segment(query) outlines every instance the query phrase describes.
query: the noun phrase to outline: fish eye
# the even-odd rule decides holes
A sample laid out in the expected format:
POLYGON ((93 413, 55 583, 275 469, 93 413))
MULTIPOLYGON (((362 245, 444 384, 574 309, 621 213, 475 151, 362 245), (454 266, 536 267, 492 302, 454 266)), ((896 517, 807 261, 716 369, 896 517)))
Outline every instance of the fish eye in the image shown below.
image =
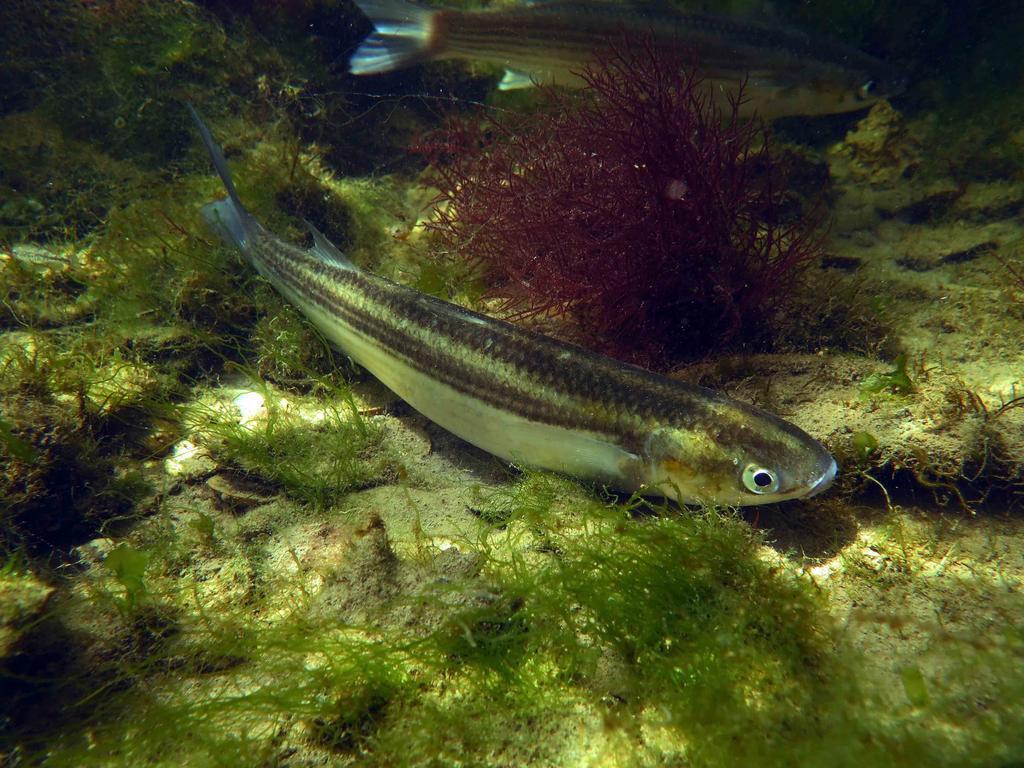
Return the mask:
POLYGON ((858 98, 862 100, 872 97, 876 90, 876 83, 872 80, 868 80, 860 85, 856 93, 858 98))
POLYGON ((779 481, 778 474, 770 469, 751 464, 744 469, 742 476, 742 481, 745 488, 752 493, 759 494, 772 493, 779 490, 779 481))

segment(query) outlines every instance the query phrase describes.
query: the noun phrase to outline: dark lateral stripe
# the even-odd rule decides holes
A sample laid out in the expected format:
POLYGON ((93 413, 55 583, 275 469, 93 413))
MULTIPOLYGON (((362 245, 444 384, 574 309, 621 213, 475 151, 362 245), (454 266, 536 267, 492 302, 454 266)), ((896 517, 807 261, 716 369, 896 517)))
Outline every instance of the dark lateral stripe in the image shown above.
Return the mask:
MULTIPOLYGON (((710 393, 659 377, 637 368, 622 365, 578 347, 533 334, 497 320, 479 315, 366 274, 330 267, 304 251, 281 242, 274 245, 264 257, 279 272, 298 276, 299 282, 290 287, 300 295, 305 295, 315 286, 322 292, 332 283, 347 285, 368 302, 379 307, 376 319, 386 328, 406 326, 414 328, 423 334, 515 370, 530 392, 540 384, 557 396, 610 406, 643 420, 671 418, 674 423, 691 414, 696 418, 707 416, 710 393)), ((349 311, 361 316, 373 317, 365 308, 350 306, 343 297, 335 293, 328 311, 349 311)), ((406 352, 413 361, 417 359, 419 350, 415 348, 406 352)), ((423 340, 412 338, 416 346, 423 346, 423 340)))
MULTIPOLYGON (((485 346, 480 344, 482 338, 489 337, 491 342, 486 348, 487 357, 527 371, 531 379, 538 380, 543 371, 543 366, 522 365, 527 355, 536 355, 536 344, 522 344, 522 339, 511 338, 499 333, 498 320, 483 318, 489 327, 466 323, 465 317, 451 317, 455 305, 439 302, 441 308, 424 306, 427 297, 362 273, 345 270, 334 270, 302 251, 286 247, 282 253, 266 252, 259 254, 277 273, 293 281, 292 288, 302 295, 315 289, 321 295, 330 294, 331 304, 327 309, 351 312, 379 321, 385 326, 414 328, 422 334, 462 347, 475 354, 485 352, 485 346), (363 307, 352 307, 337 290, 331 290, 332 282, 336 286, 346 285, 378 311, 372 313, 363 307)), ((578 394, 561 389, 562 394, 574 397, 578 394)))
MULTIPOLYGON (((524 378, 519 381, 502 379, 485 368, 468 365, 459 357, 439 351, 437 345, 426 344, 399 326, 394 320, 388 321, 347 303, 341 295, 332 290, 318 264, 302 263, 296 264, 262 248, 258 254, 281 284, 342 322, 350 329, 367 338, 410 366, 426 373, 455 390, 498 408, 534 421, 562 427, 584 430, 621 439, 630 436, 621 420, 602 419, 592 408, 580 408, 573 393, 559 392, 569 402, 559 403, 531 394, 537 390, 537 383, 529 380, 529 374, 517 369, 524 378)), ((360 277, 358 273, 345 272, 345 276, 353 287, 360 277)), ((448 336, 444 339, 451 343, 459 343, 458 337, 448 336)), ((422 332, 436 333, 433 329, 421 328, 422 332)), ((631 442, 638 442, 634 434, 631 442)))
MULTIPOLYGON (((336 317, 349 328, 383 347, 413 367, 424 371, 459 390, 509 411, 516 411, 507 403, 527 400, 529 416, 550 409, 551 402, 528 395, 528 390, 515 387, 515 382, 504 381, 485 369, 470 366, 456 355, 437 352, 437 346, 415 336, 414 329, 424 336, 439 338, 448 344, 466 347, 461 336, 444 333, 442 328, 430 328, 423 323, 417 323, 410 311, 402 311, 397 289, 394 295, 386 295, 366 280, 366 276, 352 271, 329 272, 323 264, 305 257, 300 261, 290 253, 283 258, 277 254, 263 250, 259 255, 282 285, 336 317), (368 308, 352 305, 336 288, 343 284, 363 296, 380 311, 375 313, 368 308)), ((564 392, 562 396, 571 397, 572 393, 564 392)), ((530 386, 531 382, 523 382, 524 386, 530 386)))
POLYGON ((574 33, 560 34, 561 30, 517 30, 515 35, 499 30, 460 30, 452 31, 449 38, 449 44, 460 49, 468 48, 493 52, 520 52, 542 48, 552 49, 552 54, 559 49, 590 50, 601 41, 599 36, 574 33))
MULTIPOLYGON (((604 435, 628 450, 638 451, 653 426, 710 432, 712 439, 729 439, 755 411, 704 389, 674 381, 461 308, 367 274, 327 264, 307 252, 267 234, 250 244, 250 253, 278 287, 305 299, 365 338, 381 346, 403 362, 459 392, 495 407, 540 423, 604 435), (341 293, 341 286, 350 290, 360 306, 341 293), (499 373, 500 367, 508 367, 509 374, 499 373)), ((744 433, 745 440, 782 456, 788 447, 769 433, 763 435, 744 433)), ((802 439, 803 433, 787 422, 774 418, 774 429, 802 439)))
POLYGON ((882 66, 881 62, 855 49, 835 41, 772 25, 746 22, 707 14, 619 8, 598 3, 593 6, 557 3, 540 5, 530 9, 501 12, 452 12, 446 20, 451 48, 465 54, 486 52, 486 59, 521 52, 530 47, 546 49, 546 58, 561 59, 567 50, 592 51, 602 38, 618 40, 622 33, 652 33, 656 42, 675 48, 694 47, 702 59, 707 51, 725 48, 738 54, 737 69, 749 68, 751 59, 767 64, 772 61, 783 67, 806 61, 842 69, 872 69, 882 66))

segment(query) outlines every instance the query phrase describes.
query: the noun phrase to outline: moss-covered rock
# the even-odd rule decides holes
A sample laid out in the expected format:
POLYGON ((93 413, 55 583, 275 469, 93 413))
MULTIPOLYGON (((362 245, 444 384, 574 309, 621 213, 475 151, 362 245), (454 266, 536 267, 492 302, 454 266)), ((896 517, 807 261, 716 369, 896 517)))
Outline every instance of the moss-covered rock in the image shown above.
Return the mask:
POLYGON ((55 588, 46 584, 26 571, 21 571, 12 563, 0 568, 0 663, 11 654, 17 652, 19 642, 30 623, 41 614, 55 588))

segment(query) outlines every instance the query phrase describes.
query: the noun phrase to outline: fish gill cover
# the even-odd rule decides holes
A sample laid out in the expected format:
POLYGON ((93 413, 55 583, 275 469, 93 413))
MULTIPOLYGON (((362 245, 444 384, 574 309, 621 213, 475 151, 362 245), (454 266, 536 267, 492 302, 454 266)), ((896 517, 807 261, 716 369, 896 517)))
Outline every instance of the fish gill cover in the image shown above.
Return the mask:
POLYGON ((643 39, 623 40, 614 51, 581 72, 588 88, 581 97, 545 87, 539 114, 497 113, 456 118, 417 146, 429 159, 442 204, 430 225, 441 237, 446 247, 480 269, 488 291, 517 316, 559 314, 578 324, 580 342, 625 359, 646 364, 709 352, 729 342, 762 341, 766 319, 783 307, 803 269, 820 257, 821 243, 815 211, 787 217, 789 198, 783 165, 770 150, 767 132, 759 122, 740 120, 741 92, 731 96, 724 111, 692 61, 667 59, 643 39))

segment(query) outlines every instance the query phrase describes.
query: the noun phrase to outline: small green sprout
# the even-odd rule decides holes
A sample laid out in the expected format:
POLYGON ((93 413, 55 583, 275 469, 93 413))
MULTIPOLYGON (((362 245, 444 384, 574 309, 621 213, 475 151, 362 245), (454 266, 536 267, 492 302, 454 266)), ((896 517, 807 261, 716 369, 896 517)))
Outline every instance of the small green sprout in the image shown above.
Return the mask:
POLYGON ((195 533, 204 546, 209 547, 214 544, 215 524, 213 518, 208 514, 204 512, 200 512, 197 517, 189 521, 189 526, 195 533))
POLYGON ((926 683, 919 667, 915 665, 903 667, 900 671, 900 676, 903 687, 908 699, 913 706, 920 708, 928 706, 930 700, 928 695, 926 683))
POLYGON ((0 447, 15 459, 25 462, 31 461, 37 456, 37 451, 28 443, 14 435, 12 429, 12 425, 0 416, 0 447))
POLYGON ((860 431, 853 434, 851 438, 851 444, 853 456, 856 461, 860 463, 864 463, 878 450, 879 444, 877 438, 870 433, 864 431, 860 431))
POLYGON ((148 553, 135 549, 125 544, 120 544, 108 554, 104 561, 104 566, 111 571, 124 589, 124 595, 119 605, 125 610, 131 611, 145 598, 147 591, 144 577, 151 557, 148 553))
POLYGON ((867 377, 860 386, 860 393, 863 398, 883 392, 888 392, 895 395, 910 395, 917 389, 907 373, 907 354, 899 354, 894 363, 895 367, 892 371, 885 373, 876 373, 867 377))

